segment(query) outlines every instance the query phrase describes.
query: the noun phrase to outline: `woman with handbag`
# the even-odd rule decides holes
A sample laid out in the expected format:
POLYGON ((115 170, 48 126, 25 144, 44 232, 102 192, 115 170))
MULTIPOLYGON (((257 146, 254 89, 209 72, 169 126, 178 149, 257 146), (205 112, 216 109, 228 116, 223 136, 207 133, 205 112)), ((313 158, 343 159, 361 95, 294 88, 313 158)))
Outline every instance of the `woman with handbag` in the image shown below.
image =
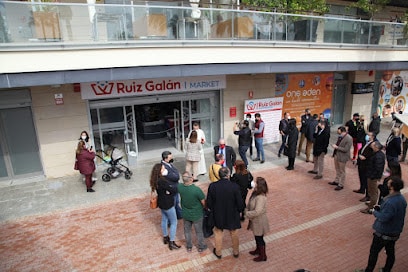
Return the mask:
POLYGON ((177 227, 177 217, 175 207, 174 196, 177 192, 177 189, 172 186, 167 180, 166 177, 168 172, 166 168, 160 163, 156 163, 151 172, 150 185, 152 192, 157 191, 157 198, 158 206, 161 210, 162 219, 161 220, 161 225, 163 236, 163 243, 168 244, 169 250, 178 249, 181 247, 175 243, 175 238, 177 227), (170 231, 167 229, 170 224, 170 231))
MULTIPOLYGON (((240 187, 241 195, 244 205, 245 208, 246 206, 246 200, 248 192, 248 189, 251 189, 251 183, 253 179, 252 175, 246 167, 245 162, 241 160, 236 160, 234 165, 235 173, 231 176, 231 181, 236 183, 240 187)), ((245 221, 244 213, 243 211, 241 214, 241 221, 245 221)))
POLYGON ((265 179, 261 177, 257 177, 256 181, 252 181, 254 189, 249 201, 247 208, 245 211, 245 215, 249 220, 248 229, 252 230, 255 237, 256 245, 256 250, 248 252, 252 255, 257 255, 259 256, 253 259, 255 262, 266 261, 267 259, 265 248, 265 242, 263 237, 269 230, 269 224, 266 212, 266 208, 267 200, 266 194, 268 193, 268 187, 265 179))

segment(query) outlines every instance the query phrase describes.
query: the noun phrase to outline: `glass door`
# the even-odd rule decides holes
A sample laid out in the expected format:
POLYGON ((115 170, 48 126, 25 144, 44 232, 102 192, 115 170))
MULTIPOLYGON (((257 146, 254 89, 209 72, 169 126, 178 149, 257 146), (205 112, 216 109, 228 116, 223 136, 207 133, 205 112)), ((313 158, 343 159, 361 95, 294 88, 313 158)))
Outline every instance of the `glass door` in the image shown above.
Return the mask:
POLYGON ((331 125, 343 124, 343 116, 345 101, 345 96, 347 89, 347 84, 340 84, 336 83, 335 86, 332 99, 333 111, 333 115, 331 119, 331 125))
POLYGON ((21 107, 17 108, 0 109, 0 178, 10 178, 30 176, 43 174, 38 144, 30 107, 21 107))
POLYGON ((189 108, 190 123, 191 127, 189 127, 190 131, 192 128, 192 124, 196 122, 200 125, 200 128, 204 131, 206 138, 206 142, 204 147, 210 147, 219 141, 218 137, 220 136, 219 129, 219 113, 219 101, 217 101, 215 96, 210 96, 212 97, 199 99, 190 100, 190 110, 189 108))

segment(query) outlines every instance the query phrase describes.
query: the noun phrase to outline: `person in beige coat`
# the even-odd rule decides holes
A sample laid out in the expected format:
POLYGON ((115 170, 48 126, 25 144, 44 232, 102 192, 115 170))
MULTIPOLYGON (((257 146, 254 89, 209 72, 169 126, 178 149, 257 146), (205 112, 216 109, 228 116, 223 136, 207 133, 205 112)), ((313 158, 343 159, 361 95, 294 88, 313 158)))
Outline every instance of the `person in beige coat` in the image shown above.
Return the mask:
POLYGON ((192 131, 188 140, 185 145, 186 155, 186 166, 185 171, 190 172, 188 173, 193 173, 193 180, 194 182, 198 181, 197 177, 199 173, 198 167, 201 159, 201 155, 202 145, 198 140, 198 136, 196 131, 192 131))
POLYGON ((266 213, 266 209, 268 188, 266 181, 263 177, 257 177, 256 180, 251 182, 254 189, 248 203, 247 207, 245 211, 245 217, 249 219, 248 229, 252 230, 255 237, 256 245, 256 250, 248 252, 252 255, 259 255, 253 259, 255 262, 266 261, 267 259, 265 249, 265 245, 264 236, 269 230, 269 223, 268 218, 266 213))
POLYGON ((338 135, 339 135, 338 139, 336 143, 332 145, 334 151, 333 155, 336 173, 336 176, 334 181, 328 183, 328 184, 336 186, 334 190, 339 191, 343 189, 346 176, 346 172, 345 170, 347 161, 351 160, 350 159, 350 151, 353 144, 353 139, 347 132, 346 127, 340 126, 337 131, 338 135))

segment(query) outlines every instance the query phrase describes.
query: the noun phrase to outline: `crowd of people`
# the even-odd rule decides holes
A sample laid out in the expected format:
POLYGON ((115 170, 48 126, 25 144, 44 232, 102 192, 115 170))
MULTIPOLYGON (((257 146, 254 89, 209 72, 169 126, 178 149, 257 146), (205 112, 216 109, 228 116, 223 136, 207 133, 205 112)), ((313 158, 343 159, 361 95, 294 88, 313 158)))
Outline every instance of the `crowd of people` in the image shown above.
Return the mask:
POLYGON ((267 181, 261 177, 254 178, 247 168, 245 162, 241 160, 235 160, 232 166, 235 170, 232 176, 230 166, 224 159, 224 155, 231 157, 229 152, 217 152, 223 149, 228 150, 221 139, 220 145, 216 147, 216 163, 210 166, 209 172, 213 179, 209 185, 207 195, 194 182, 194 175, 185 170, 182 175, 182 183, 178 183, 179 172, 173 164, 172 154, 169 150, 162 153, 162 162, 154 165, 150 178, 150 186, 152 191, 157 193, 159 207, 161 211, 161 226, 164 244, 168 245, 170 250, 180 249, 182 245, 176 244, 175 235, 179 219, 183 219, 184 233, 187 252, 192 252, 193 245, 192 232, 192 226, 196 235, 198 252, 204 252, 208 247, 205 240, 203 228, 204 210, 210 211, 215 243, 213 253, 219 260, 222 256, 223 240, 223 230, 230 232, 234 257, 239 258, 239 242, 238 231, 241 227, 241 222, 248 218, 248 229, 253 232, 257 248, 249 253, 256 256, 253 261, 259 262, 267 260, 265 249, 265 242, 263 238, 270 228, 266 214, 266 196, 268 192, 267 181), (249 190, 253 191, 246 206, 246 199, 249 190))
MULTIPOLYGON (((254 178, 248 168, 248 150, 253 161, 265 162, 263 143, 265 125, 258 112, 253 122, 249 113, 243 121, 234 123, 233 131, 238 137, 238 153, 242 159, 237 159, 234 148, 226 144, 222 137, 214 148, 214 162, 206 169, 203 146, 206 141, 205 134, 200 128, 198 123, 193 123, 193 130, 189 133, 185 143, 185 169, 180 178, 180 173, 173 163, 173 154, 169 151, 163 151, 161 162, 154 165, 150 177, 150 187, 158 196, 158 206, 161 211, 161 226, 164 244, 171 250, 181 249, 181 245, 175 242, 178 220, 183 220, 184 232, 187 253, 193 250, 192 227, 195 231, 198 252, 203 252, 208 248, 203 230, 204 211, 208 211, 213 224, 214 244, 213 254, 218 258, 222 258, 223 238, 224 229, 229 232, 232 244, 232 253, 235 258, 239 258, 239 239, 237 230, 241 228, 242 221, 248 220, 248 229, 253 232, 256 248, 249 253, 256 256, 253 261, 267 261, 264 236, 269 230, 269 221, 266 214, 268 187, 266 180, 261 177, 254 178), (206 195, 200 187, 195 185, 199 176, 207 173, 210 181, 206 195), (252 145, 254 141, 257 155, 253 157, 252 145), (247 201, 248 192, 252 190, 251 195, 247 201)), ((406 137, 400 132, 401 122, 394 117, 390 134, 383 145, 377 138, 381 120, 377 113, 373 114, 371 122, 367 123, 364 116, 356 112, 348 122, 337 128, 338 137, 335 144, 331 146, 336 175, 329 183, 337 191, 343 190, 346 180, 346 164, 350 161, 358 168, 359 187, 352 192, 365 195, 359 200, 368 206, 360 212, 375 215, 374 234, 367 267, 364 271, 373 271, 380 251, 385 247, 387 255, 387 260, 383 271, 390 271, 395 261, 395 243, 398 239, 403 227, 407 202, 400 192, 404 185, 401 176, 401 168, 400 163, 405 161, 408 144, 406 137)), ((279 131, 282 140, 277 157, 288 156, 287 170, 294 170, 296 157, 304 152, 307 162, 313 162, 313 169, 308 171, 317 180, 323 178, 325 161, 330 141, 330 124, 323 114, 313 114, 308 108, 300 118, 301 126, 298 130, 296 119, 286 112, 279 124, 279 131)), ((95 192, 92 188, 96 180, 92 176, 95 170, 95 152, 89 141, 88 132, 82 131, 76 151, 76 169, 84 175, 87 192, 95 192)))
MULTIPOLYGON (((395 260, 395 243, 399 238, 403 228, 407 204, 405 199, 400 192, 404 185, 402 180, 400 162, 405 162, 407 149, 407 140, 400 130, 402 122, 393 116, 393 123, 390 134, 383 146, 376 137, 380 131, 380 119, 377 113, 373 114, 371 123, 367 125, 364 114, 355 113, 350 120, 346 122, 344 126, 339 126, 337 130, 338 137, 336 143, 332 145, 333 151, 333 157, 336 174, 335 179, 328 184, 334 185, 336 191, 343 190, 346 179, 346 163, 351 160, 353 164, 357 164, 360 188, 352 191, 365 196, 359 200, 366 203, 367 207, 359 211, 365 214, 373 214, 376 218, 373 226, 374 232, 367 267, 358 271, 373 272, 380 252, 384 247, 387 255, 386 263, 382 271, 391 271, 395 260), (383 183, 379 182, 385 176, 383 183)), ((284 118, 280 121, 279 128, 282 139, 282 144, 278 152, 279 158, 282 152, 288 156, 289 165, 286 170, 293 170, 296 146, 298 157, 302 151, 303 145, 306 138, 306 146, 305 150, 306 162, 310 162, 310 153, 313 148, 313 157, 314 169, 307 172, 316 175, 313 179, 321 179, 323 174, 324 158, 328 151, 330 132, 329 124, 322 114, 312 114, 307 108, 301 118, 300 138, 298 142, 298 129, 291 127, 291 122, 296 124, 296 120, 290 118, 290 113, 284 113, 284 118)))

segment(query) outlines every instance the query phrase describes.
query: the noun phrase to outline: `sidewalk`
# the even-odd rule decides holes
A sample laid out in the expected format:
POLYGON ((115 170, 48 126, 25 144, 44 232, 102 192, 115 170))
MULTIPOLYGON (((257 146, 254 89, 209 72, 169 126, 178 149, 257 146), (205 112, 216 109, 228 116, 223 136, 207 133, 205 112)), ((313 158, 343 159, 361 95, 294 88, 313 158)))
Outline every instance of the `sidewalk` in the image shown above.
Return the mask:
MULTIPOLYGON (((148 180, 152 164, 139 165, 130 181, 120 178, 107 183, 98 180, 96 187, 97 193, 87 194, 80 178, 68 178, 1 188, 0 251, 0 271, 263 271, 293 271, 300 268, 306 268, 314 272, 349 271, 366 266, 372 235, 371 226, 375 217, 358 212, 366 206, 357 200, 362 196, 351 191, 358 186, 357 168, 350 163, 347 167, 347 179, 344 190, 338 192, 326 183, 335 177, 332 157, 326 156, 324 178, 316 181, 308 172, 313 164, 304 162, 304 155, 297 158, 294 171, 286 171, 287 159, 276 157, 278 144, 266 146, 266 164, 251 163, 251 170, 254 176, 262 176, 267 179, 270 191, 268 198, 268 215, 271 227, 270 233, 266 237, 268 262, 254 263, 248 252, 254 248, 254 239, 251 232, 246 230, 247 220, 243 224, 240 234, 240 258, 232 258, 230 236, 225 234, 223 257, 220 261, 212 253, 214 242, 213 237, 206 240, 210 249, 200 254, 194 247, 192 254, 186 252, 182 223, 180 220, 176 240, 182 245, 182 249, 170 251, 162 242, 160 224, 160 211, 149 209, 148 180)), ((396 245, 396 261, 393 272, 408 272, 408 235, 405 229, 396 245)), ((208 186, 207 176, 201 177, 198 184, 206 194, 208 186)), ((378 268, 385 263, 385 255, 383 251, 378 261, 378 268)), ((407 180, 408 164, 403 164, 403 179, 407 180)), ((183 170, 182 161, 177 161, 178 170, 183 170)), ((336 141, 332 134, 331 141, 336 141)))

